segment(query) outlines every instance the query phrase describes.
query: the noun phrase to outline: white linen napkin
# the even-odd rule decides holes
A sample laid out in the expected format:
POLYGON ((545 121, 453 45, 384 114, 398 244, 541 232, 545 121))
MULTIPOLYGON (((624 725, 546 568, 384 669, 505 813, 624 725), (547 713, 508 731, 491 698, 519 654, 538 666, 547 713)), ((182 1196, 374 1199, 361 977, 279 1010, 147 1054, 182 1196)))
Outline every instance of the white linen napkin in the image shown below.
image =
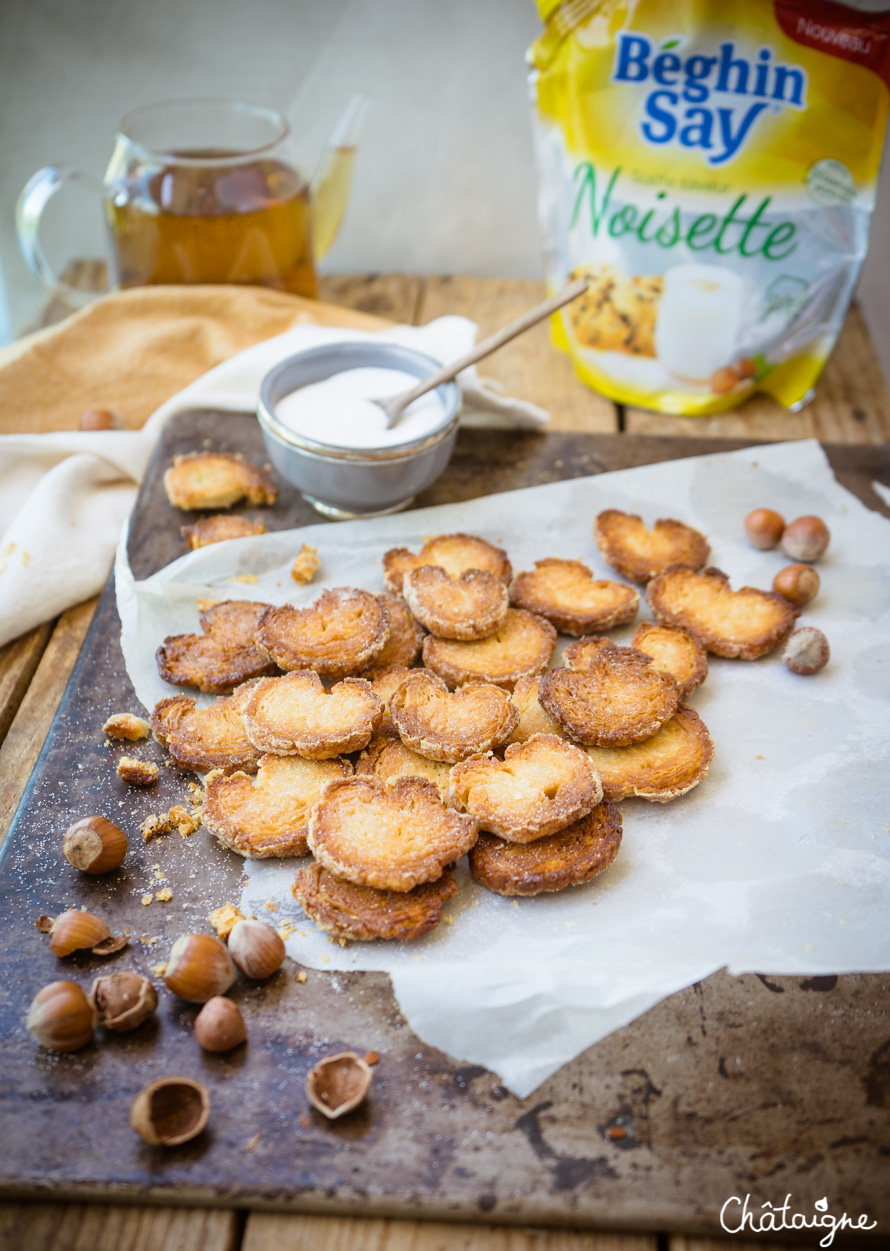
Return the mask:
MULTIPOLYGON (((203 375, 158 408, 139 432, 71 432, 0 436, 0 646, 99 591, 107 578, 121 525, 129 513, 161 428, 175 413, 202 408, 254 413, 262 378, 275 364, 297 351, 341 341, 383 340, 414 348, 444 363, 471 349, 478 327, 466 318, 447 315, 423 327, 401 326, 377 333, 303 324, 245 350, 203 375)), ((540 429, 548 423, 548 413, 532 404, 500 395, 494 383, 480 379, 473 367, 459 375, 465 400, 461 421, 466 425, 540 429)))

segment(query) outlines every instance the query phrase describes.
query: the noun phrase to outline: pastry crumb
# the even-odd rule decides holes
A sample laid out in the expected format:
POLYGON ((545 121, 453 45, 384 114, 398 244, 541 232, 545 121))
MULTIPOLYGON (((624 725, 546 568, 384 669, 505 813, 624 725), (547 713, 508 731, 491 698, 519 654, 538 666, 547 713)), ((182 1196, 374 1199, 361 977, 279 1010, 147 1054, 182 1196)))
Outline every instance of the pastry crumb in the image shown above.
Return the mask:
POLYGON ((167 962, 162 962, 151 966, 151 971, 157 976, 163 976, 166 972, 167 966, 167 962))
POLYGON ((229 935, 235 924, 240 920, 245 919, 245 914, 233 904, 227 903, 216 909, 209 915, 208 920, 216 930, 219 938, 224 941, 229 935))
POLYGON ((142 895, 141 900, 142 906, 147 906, 151 905, 153 901, 153 897, 151 893, 147 893, 142 895))
POLYGON ((170 887, 166 887, 155 893, 155 899, 160 902, 169 902, 173 897, 172 889, 170 887))
POLYGON ((308 980, 308 974, 303 970, 298 970, 295 974, 295 981, 302 984, 308 980))
POLYGON ((259 580, 258 576, 254 574, 244 574, 242 575, 234 575, 227 579, 228 581, 234 583, 258 584, 259 580))
POLYGON ((102 726, 102 730, 109 738, 136 741, 147 739, 150 734, 150 725, 146 720, 130 713, 117 713, 109 717, 102 726))
POLYGON ((156 784, 159 774, 159 769, 157 765, 151 762, 144 762, 125 756, 118 761, 116 772, 127 784, 145 787, 156 784))
POLYGON ((287 922, 278 927, 277 932, 284 942, 296 931, 297 927, 293 922, 287 922))
POLYGON ((301 547, 293 563, 291 571, 291 577, 294 582, 304 585, 312 581, 319 568, 319 560, 316 548, 304 543, 301 547))

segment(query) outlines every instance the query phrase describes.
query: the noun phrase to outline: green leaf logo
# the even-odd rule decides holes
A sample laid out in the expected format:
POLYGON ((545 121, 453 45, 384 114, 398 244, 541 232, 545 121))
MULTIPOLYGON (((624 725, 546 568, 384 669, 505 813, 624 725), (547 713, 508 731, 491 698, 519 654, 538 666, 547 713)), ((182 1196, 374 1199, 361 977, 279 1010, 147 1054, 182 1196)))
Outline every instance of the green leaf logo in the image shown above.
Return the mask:
POLYGON ((667 50, 679 46, 681 41, 680 38, 672 38, 662 43, 660 46, 663 50, 667 50))

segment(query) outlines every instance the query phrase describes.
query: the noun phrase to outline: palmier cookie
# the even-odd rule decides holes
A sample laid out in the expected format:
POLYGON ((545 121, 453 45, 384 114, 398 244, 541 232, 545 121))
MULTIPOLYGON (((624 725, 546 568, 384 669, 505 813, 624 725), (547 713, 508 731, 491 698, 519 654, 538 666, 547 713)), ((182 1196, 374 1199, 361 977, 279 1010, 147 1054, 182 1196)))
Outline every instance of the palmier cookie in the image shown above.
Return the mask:
POLYGON ((289 605, 270 608, 260 617, 256 632, 256 643, 283 670, 313 669, 323 678, 341 678, 370 667, 385 646, 389 633, 388 611, 384 602, 364 590, 352 588, 338 588, 326 591, 310 606, 299 610, 289 605))
POLYGON ((778 594, 748 587, 733 592, 726 574, 711 567, 699 573, 687 565, 674 565, 652 580, 647 588, 646 595, 658 623, 685 627, 698 638, 707 651, 722 657, 752 660, 767 654, 784 641, 793 629, 797 614, 791 604, 778 594))
POLYGON ((185 510, 194 510, 227 508, 243 499, 251 506, 275 504, 279 490, 266 471, 255 466, 235 455, 203 451, 174 457, 173 465, 164 474, 164 486, 169 502, 175 507, 185 510))
POLYGON ((410 668, 418 658, 426 633, 404 602, 396 596, 385 594, 377 597, 387 610, 389 633, 383 648, 375 657, 372 664, 360 675, 372 680, 385 671, 399 667, 410 668))
POLYGON ((417 556, 404 547, 391 549, 383 556, 383 576, 386 589, 396 595, 402 594, 404 576, 409 570, 426 566, 437 566, 456 579, 469 569, 487 571, 507 585, 512 577, 512 568, 505 552, 500 548, 479 537, 460 533, 439 536, 426 541, 417 556))
POLYGON ((423 937, 438 925, 442 919, 444 903, 457 892, 457 884, 447 870, 436 881, 425 883, 405 892, 378 890, 337 878, 318 863, 313 863, 297 872, 292 888, 295 899, 319 929, 337 938, 356 941, 388 940, 409 941, 423 937))
POLYGON ((507 693, 498 687, 483 683, 470 683, 451 693, 443 681, 427 671, 418 670, 410 673, 391 697, 389 705, 390 718, 404 744, 430 759, 452 763, 502 745, 507 741, 518 719, 518 714, 507 693))
POLYGON ((307 836, 309 816, 312 808, 332 780, 353 774, 350 762, 337 758, 315 761, 296 756, 264 755, 259 762, 259 768, 255 779, 241 771, 228 775, 214 771, 205 777, 205 796, 202 811, 202 823, 228 848, 247 859, 280 858, 305 855, 308 850, 307 836))
POLYGON ((477 821, 481 829, 512 843, 526 843, 556 833, 586 814, 602 800, 602 786, 588 755, 582 749, 554 736, 537 736, 525 742, 508 747, 502 761, 490 755, 474 757, 452 767, 450 793, 454 806, 469 812, 477 821))
POLYGON ((416 618, 436 637, 447 639, 474 640, 486 638, 503 624, 509 605, 507 588, 501 579, 486 571, 473 569, 465 571, 457 579, 438 566, 423 566, 406 572, 402 583, 404 599, 416 618))
POLYGON ((566 737, 564 728, 541 706, 539 699, 540 675, 533 675, 519 679, 512 692, 511 698, 519 714, 519 718, 508 742, 513 743, 525 742, 536 734, 554 735, 561 738, 566 737))
POLYGON ((605 631, 632 620, 637 613, 640 593, 625 585, 613 581, 596 579, 590 569, 580 561, 551 558, 535 562, 535 570, 520 573, 513 582, 510 592, 510 604, 546 618, 561 632, 572 635, 581 635, 591 631, 605 631))
POLYGON ((652 530, 647 529, 640 516, 609 508, 598 515, 594 525, 594 538, 606 562, 629 580, 643 584, 672 564, 682 562, 697 570, 707 563, 709 552, 707 540, 700 532, 677 520, 658 519, 652 530))
POLYGON ((243 537, 250 537, 266 533, 265 524, 260 520, 253 520, 241 515, 216 514, 201 518, 189 525, 181 527, 181 534, 185 538, 190 550, 194 550, 220 542, 243 537))
POLYGON ((445 806, 434 784, 416 777, 400 778, 390 785, 367 775, 333 782, 311 812, 308 844, 320 864, 338 877, 380 890, 408 891, 422 883, 438 880, 447 865, 455 861, 475 843, 479 831, 473 818, 445 806))
POLYGON ((508 843, 491 834, 482 833, 469 854, 469 865, 473 877, 491 892, 506 896, 532 896, 586 883, 610 867, 621 844, 622 824, 618 811, 611 803, 601 802, 591 812, 561 831, 527 844, 508 843))
POLYGON ((192 686, 209 693, 224 693, 252 678, 276 672, 276 667, 269 657, 255 645, 254 638, 257 622, 270 605, 245 601, 223 601, 205 609, 200 618, 203 634, 188 634, 168 637, 156 651, 156 660, 159 674, 163 680, 177 686, 192 686))
POLYGON ((672 675, 680 688, 681 700, 687 699, 704 681, 708 673, 707 653, 699 639, 687 629, 677 626, 641 622, 637 627, 632 640, 632 646, 650 657, 655 668, 672 675))
POLYGON ((438 789, 443 799, 448 800, 451 767, 448 763, 429 759, 416 752, 391 734, 383 734, 373 739, 357 761, 355 771, 358 776, 375 776, 386 782, 402 777, 420 777, 431 781, 438 789))
POLYGON ((244 709, 244 725, 250 741, 260 750, 286 755, 297 754, 312 760, 323 760, 366 747, 383 716, 383 706, 367 681, 357 678, 345 678, 326 691, 317 673, 310 671, 295 671, 279 677, 262 679, 254 685, 244 709))
POLYGON ((488 638, 471 642, 444 640, 429 636, 424 640, 423 651, 424 664, 452 687, 474 681, 486 682, 510 690, 520 678, 541 672, 548 664, 556 645, 557 635, 553 626, 543 618, 520 609, 509 609, 503 625, 488 638))
POLYGON ((194 700, 182 695, 160 701, 151 714, 151 727, 157 741, 166 746, 175 764, 201 773, 220 768, 227 773, 242 770, 252 772, 256 770, 260 754, 247 737, 242 716, 253 685, 246 683, 236 689, 230 697, 221 697, 208 707, 198 708, 194 700))
MULTIPOLYGON (((598 745, 621 746, 651 737, 677 710, 679 690, 673 678, 653 668, 648 657, 605 652, 591 660, 589 668, 584 672, 575 672, 564 668, 551 670, 542 678, 539 695, 541 704, 563 727, 571 738, 586 746, 598 745)), ((614 649, 623 653, 636 649, 614 649)))
POLYGON ((384 711, 377 730, 377 735, 399 736, 391 720, 389 713, 389 703, 392 696, 404 680, 413 670, 398 665, 378 672, 370 679, 372 689, 381 701, 384 711))
POLYGON ((632 796, 654 802, 665 803, 687 793, 701 782, 707 774, 714 746, 704 722, 690 707, 682 706, 653 736, 642 742, 623 747, 589 747, 588 753, 602 781, 604 797, 615 802, 632 796))

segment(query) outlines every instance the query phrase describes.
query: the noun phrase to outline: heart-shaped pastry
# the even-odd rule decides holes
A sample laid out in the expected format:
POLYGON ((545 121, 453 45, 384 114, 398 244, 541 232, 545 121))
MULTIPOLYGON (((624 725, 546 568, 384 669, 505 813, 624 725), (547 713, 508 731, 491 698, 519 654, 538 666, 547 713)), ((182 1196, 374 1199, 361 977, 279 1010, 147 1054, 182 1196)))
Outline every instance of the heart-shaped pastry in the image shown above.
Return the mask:
POLYGON ((244 723, 249 740, 260 750, 286 755, 297 754, 312 760, 323 760, 366 747, 383 716, 383 706, 367 681, 357 678, 345 678, 326 691, 316 672, 296 671, 276 678, 264 678, 254 685, 244 711, 244 723))
POLYGON ((278 489, 267 472, 232 454, 211 452, 198 452, 176 456, 164 476, 164 487, 170 503, 175 507, 186 510, 227 508, 244 498, 249 505, 273 505, 277 499, 278 489))
POLYGON ((313 863, 297 872, 292 888, 292 894, 318 928, 338 938, 357 941, 386 940, 409 941, 419 939, 436 927, 442 919, 444 903, 457 892, 457 884, 448 871, 435 881, 422 884, 406 892, 374 889, 337 878, 318 863, 313 863))
POLYGON ((384 602, 367 591, 347 587, 327 590, 310 606, 300 609, 287 605, 267 609, 258 622, 256 633, 256 643, 280 668, 288 671, 311 669, 326 678, 338 678, 359 672, 371 666, 383 650, 389 635, 388 611, 384 602))
POLYGON ((703 568, 710 552, 707 541, 699 531, 674 519, 658 519, 651 531, 647 528, 639 515, 625 513, 616 509, 608 509, 598 514, 594 526, 594 538, 605 560, 622 575, 632 581, 644 584, 672 564, 682 562, 696 569, 703 568))
POLYGON ((686 565, 677 565, 668 569, 650 582, 645 594, 659 623, 683 627, 692 632, 709 652, 725 658, 757 659, 780 645, 792 631, 798 613, 781 595, 749 587, 732 591, 727 575, 717 569, 709 568, 700 573, 686 565))
POLYGON ((506 584, 512 578, 512 568, 504 550, 477 536, 456 533, 428 539, 416 555, 406 548, 394 548, 385 553, 383 559, 383 579, 387 590, 396 595, 402 594, 404 575, 411 570, 426 566, 438 566, 455 579, 468 570, 482 570, 490 573, 506 584))
POLYGON ((419 655, 426 632, 403 601, 393 595, 385 594, 378 597, 387 610, 389 633, 383 648, 375 657, 370 667, 360 675, 372 680, 384 671, 397 667, 408 668, 413 665, 419 655))
POLYGON ((549 662, 556 645, 557 633, 553 626, 543 618, 524 610, 510 608, 507 612, 503 625, 487 638, 470 642, 440 639, 430 635, 424 640, 423 657, 425 665, 452 687, 471 682, 484 682, 511 689, 521 677, 541 672, 549 662))
POLYGON ((535 569, 518 574, 510 590, 510 601, 514 606, 545 617, 561 632, 573 635, 582 635, 591 631, 605 631, 632 620, 638 609, 639 593, 624 584, 609 580, 596 579, 589 567, 579 561, 551 558, 535 562, 535 569))
POLYGON ((607 645, 591 657, 584 672, 576 672, 566 668, 554 669, 543 675, 538 696, 542 706, 557 720, 572 739, 586 746, 598 745, 621 746, 648 738, 677 710, 679 690, 673 678, 653 667, 649 658, 633 649, 616 647, 606 641, 607 645))
POLYGON ((643 622, 637 627, 632 640, 632 646, 650 656, 655 667, 672 675, 679 685, 682 700, 687 699, 704 681, 708 673, 707 655, 704 647, 698 638, 688 630, 679 626, 643 622))
POLYGON ((668 802, 688 792, 700 783, 707 774, 714 747, 706 726, 695 711, 682 706, 653 736, 641 742, 621 747, 589 747, 588 754, 602 781, 604 797, 616 802, 632 796, 660 803, 668 802))
POLYGON ((194 686, 205 692, 223 693, 252 678, 273 673, 277 670, 267 655, 255 645, 254 636, 258 620, 270 605, 246 601, 224 601, 208 607, 201 613, 200 622, 204 634, 190 634, 168 637, 157 650, 156 657, 159 673, 163 680, 177 686, 194 686))
POLYGON ((402 741, 409 747, 430 759, 452 763, 499 746, 507 741, 518 719, 518 714, 507 693, 498 687, 483 683, 471 683, 451 693, 443 681, 427 671, 418 670, 410 673, 391 697, 389 705, 390 717, 402 741))
POLYGON ((448 639, 473 640, 486 638, 503 624, 509 605, 507 588, 502 580, 488 571, 469 569, 456 578, 438 566, 424 566, 406 572, 403 582, 403 595, 414 616, 436 637, 448 639))
POLYGON ((181 695, 160 701, 151 714, 151 728, 159 743, 167 747, 173 760, 181 767, 202 773, 219 768, 228 773, 241 769, 252 772, 256 769, 260 754, 246 736, 243 713, 254 684, 246 683, 234 690, 232 696, 220 698, 206 708, 198 708, 194 700, 181 695))

